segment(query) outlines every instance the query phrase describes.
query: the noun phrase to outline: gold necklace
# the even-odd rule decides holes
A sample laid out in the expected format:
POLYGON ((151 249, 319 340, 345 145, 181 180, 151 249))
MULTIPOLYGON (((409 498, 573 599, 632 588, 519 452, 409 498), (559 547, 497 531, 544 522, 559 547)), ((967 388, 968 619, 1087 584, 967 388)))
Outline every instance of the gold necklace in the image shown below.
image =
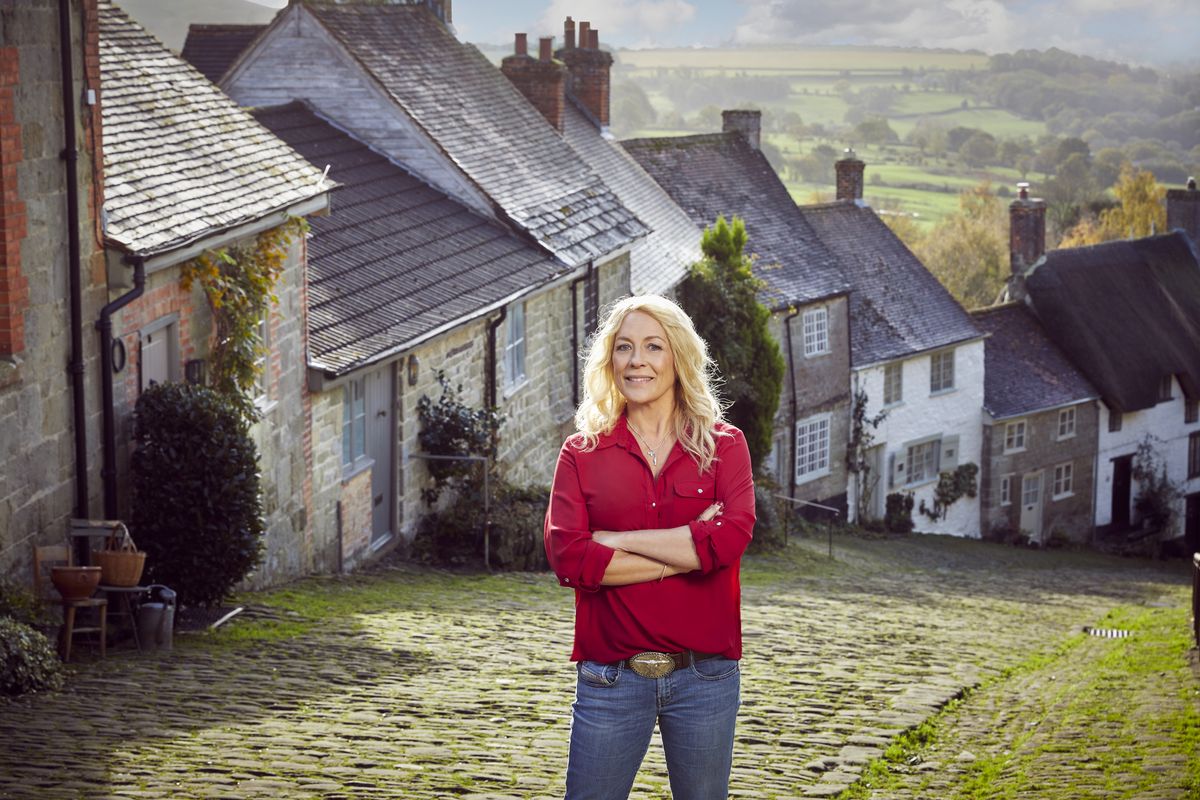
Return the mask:
POLYGON ((657 450, 661 448, 671 436, 670 430, 658 444, 652 447, 645 437, 641 434, 633 424, 627 417, 627 424, 630 429, 646 448, 654 467, 657 467, 657 450))

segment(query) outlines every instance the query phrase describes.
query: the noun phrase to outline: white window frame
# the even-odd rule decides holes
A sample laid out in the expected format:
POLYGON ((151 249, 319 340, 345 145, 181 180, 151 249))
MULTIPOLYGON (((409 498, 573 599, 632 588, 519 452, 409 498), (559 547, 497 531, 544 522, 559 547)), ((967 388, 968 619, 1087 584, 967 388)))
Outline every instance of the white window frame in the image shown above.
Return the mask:
POLYGON ((999 506, 1004 507, 1012 506, 1012 474, 1001 476, 999 506))
POLYGON ((345 472, 355 471, 367 458, 366 449, 366 377, 361 377, 347 382, 343 388, 342 466, 345 472), (356 441, 355 432, 361 432, 361 436, 356 441))
POLYGON ((913 486, 938 480, 940 473, 940 453, 942 438, 938 437, 909 443, 905 448, 905 486, 913 486), (917 462, 917 455, 921 455, 922 470, 919 474, 914 468, 917 462), (926 466, 930 467, 927 475, 925 470, 926 466))
POLYGON ((829 320, 828 309, 824 306, 805 310, 802 316, 803 344, 803 353, 806 358, 827 354, 831 351, 829 337, 829 320))
POLYGON ((883 406, 888 407, 897 405, 903 402, 903 362, 886 363, 884 372, 883 406))
POLYGON ((813 416, 797 421, 795 431, 795 460, 794 467, 796 483, 804 483, 829 474, 831 470, 831 414, 827 413, 813 416))
POLYGON ((1076 407, 1073 406, 1068 408, 1060 409, 1058 419, 1057 438, 1059 441, 1072 438, 1076 435, 1076 428, 1077 420, 1076 407))
POLYGON ((1064 499, 1073 495, 1073 462, 1068 462, 1054 466, 1052 494, 1052 500, 1064 499))
POLYGON ((255 382, 253 388, 254 395, 253 400, 255 406, 262 410, 270 403, 270 309, 265 307, 256 327, 256 346, 259 350, 254 359, 256 370, 255 382))
POLYGON ((1004 454, 1025 452, 1028 435, 1028 428, 1027 421, 1022 419, 1008 422, 1005 425, 1003 452, 1004 454))
POLYGON ((1042 482, 1042 474, 1039 470, 1039 472, 1027 474, 1022 477, 1021 491, 1022 495, 1021 502, 1023 506, 1029 506, 1038 504, 1040 502, 1043 489, 1042 482))
POLYGON ((526 303, 522 301, 510 306, 506 318, 506 336, 504 356, 506 393, 511 393, 527 382, 526 367, 526 321, 525 317, 526 303))
POLYGON ((955 390, 955 350, 951 349, 930 354, 930 394, 933 395, 946 393, 955 390))

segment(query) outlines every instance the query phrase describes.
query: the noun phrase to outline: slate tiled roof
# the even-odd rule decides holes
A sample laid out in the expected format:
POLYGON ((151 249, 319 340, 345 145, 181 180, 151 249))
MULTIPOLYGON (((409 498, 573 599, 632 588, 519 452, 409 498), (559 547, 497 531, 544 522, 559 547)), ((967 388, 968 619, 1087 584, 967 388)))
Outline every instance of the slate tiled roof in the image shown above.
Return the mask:
POLYGON ((321 173, 256 122, 195 69, 172 53, 110 2, 99 4, 105 200, 108 239, 128 251, 146 256, 168 251, 210 235, 257 219, 323 193, 329 185, 321 183, 321 173))
POLYGON ((335 5, 313 4, 306 7, 359 62, 462 171, 511 218, 572 267, 625 247, 648 231, 495 66, 473 46, 460 43, 424 5, 335 5))
POLYGON ((309 243, 309 364, 338 376, 398 350, 422 334, 464 318, 510 296, 556 277, 565 269, 542 249, 464 207, 324 120, 300 102, 255 112, 255 117, 317 166, 327 165, 341 187, 335 192, 330 215, 311 218, 312 237, 309 243))
POLYGON ((851 364, 856 368, 907 356, 976 338, 981 335, 967 313, 949 293, 870 208, 842 201, 799 208, 823 242, 838 259, 851 286, 851 364))
POLYGON ((1178 231, 1170 234, 1085 247, 1049 251, 1024 279, 1029 298, 1048 334, 1097 387, 1108 406, 1125 412, 1148 408, 1157 404, 1159 383, 1165 375, 1177 375, 1189 397, 1200 397, 1200 265, 1186 235, 1178 231))
POLYGON ((746 224, 748 239, 747 250, 756 257, 756 273, 768 284, 762 301, 775 310, 791 303, 806 303, 846 292, 847 282, 835 260, 797 210, 794 201, 762 153, 752 148, 739 133, 727 133, 626 140, 621 144, 664 189, 698 226, 711 226, 719 216, 741 216, 746 224))
POLYGON ((604 137, 591 117, 569 100, 565 116, 565 138, 582 158, 599 174, 627 208, 650 227, 651 233, 634 244, 631 261, 631 280, 633 294, 667 293, 684 277, 688 266, 701 258, 700 243, 701 230, 650 175, 616 142, 604 137))
POLYGON ((207 78, 217 84, 228 68, 246 48, 267 26, 250 24, 191 24, 181 53, 182 58, 192 64, 207 78))
POLYGON ((985 340, 985 408, 996 419, 1013 417, 1098 398, 1099 394, 1083 374, 1050 339, 1035 315, 1023 303, 1010 303, 1000 306, 972 311, 971 316, 980 330, 989 335, 985 340))

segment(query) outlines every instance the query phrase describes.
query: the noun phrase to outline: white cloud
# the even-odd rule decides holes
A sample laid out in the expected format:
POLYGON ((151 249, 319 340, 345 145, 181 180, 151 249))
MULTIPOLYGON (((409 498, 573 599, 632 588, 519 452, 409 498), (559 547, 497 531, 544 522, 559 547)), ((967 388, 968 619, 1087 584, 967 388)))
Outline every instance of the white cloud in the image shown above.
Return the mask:
POLYGON ((558 38, 555 45, 561 45, 564 19, 570 15, 576 22, 587 21, 600 32, 602 42, 618 36, 627 40, 632 36, 650 43, 661 35, 667 34, 691 20, 696 15, 696 6, 685 0, 552 0, 538 22, 538 31, 551 32, 558 38))
POLYGON ((744 44, 786 41, 808 44, 851 44, 979 49, 988 52, 1009 52, 1020 49, 1058 47, 1073 52, 1123 60, 1152 61, 1164 56, 1160 22, 1172 18, 1177 26, 1195 25, 1198 14, 1193 0, 1167 0, 1148 7, 1143 0, 919 0, 739 0, 745 12, 736 27, 735 41, 744 44))

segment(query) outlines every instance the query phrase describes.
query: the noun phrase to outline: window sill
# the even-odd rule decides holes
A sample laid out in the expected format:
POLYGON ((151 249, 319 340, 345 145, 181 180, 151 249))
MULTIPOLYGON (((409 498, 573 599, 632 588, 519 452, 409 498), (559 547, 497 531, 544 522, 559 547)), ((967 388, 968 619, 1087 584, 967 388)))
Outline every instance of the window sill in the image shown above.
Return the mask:
POLYGON ((350 464, 343 464, 342 480, 343 484, 348 482, 355 477, 373 467, 375 463, 373 459, 363 457, 350 464))
POLYGON ((952 394, 957 392, 957 387, 950 387, 945 389, 933 390, 930 391, 930 397, 940 397, 952 394))
POLYGON ((885 403, 882 407, 882 409, 887 410, 891 410, 900 407, 904 405, 904 401, 902 399, 889 403, 885 403))
POLYGON ((506 386, 503 392, 503 399, 506 400, 518 393, 531 382, 528 377, 523 375, 516 383, 506 386))
POLYGON ((831 470, 828 468, 825 469, 795 476, 795 481, 796 485, 799 485, 811 482, 827 476, 831 474, 831 470))
POLYGON ((1026 452, 1028 448, 1022 447, 1017 448, 1009 449, 1002 449, 1002 455, 1011 455, 1020 454, 1026 452))
POLYGON ((1054 501, 1058 501, 1070 498, 1074 496, 1073 491, 1062 494, 1054 494, 1051 498, 1052 502, 1054 501))
POLYGON ((1056 437, 1056 441, 1061 442, 1070 440, 1076 438, 1075 432, 1070 434, 1056 437))
POLYGON ((923 479, 916 482, 903 484, 901 488, 905 490, 913 490, 937 483, 940 477, 930 477, 932 478, 923 479))
POLYGON ((280 403, 276 400, 270 400, 263 397, 254 399, 253 403, 255 408, 261 416, 265 416, 276 408, 280 403))
POLYGON ((803 357, 806 359, 814 359, 823 357, 828 356, 832 354, 832 350, 826 350, 824 351, 819 351, 811 353, 804 353, 803 357))

